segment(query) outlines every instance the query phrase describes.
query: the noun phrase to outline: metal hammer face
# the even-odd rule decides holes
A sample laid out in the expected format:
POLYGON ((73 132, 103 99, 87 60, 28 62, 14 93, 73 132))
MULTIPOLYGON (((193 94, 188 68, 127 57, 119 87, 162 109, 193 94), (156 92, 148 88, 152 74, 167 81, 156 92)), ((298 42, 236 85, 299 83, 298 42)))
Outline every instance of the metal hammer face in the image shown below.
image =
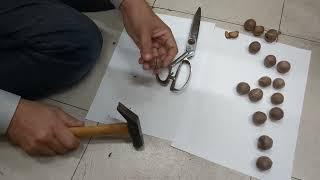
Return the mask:
POLYGON ((129 134, 133 142, 133 146, 137 149, 141 148, 144 144, 143 135, 141 129, 139 118, 138 116, 126 107, 121 103, 119 102, 118 106, 117 107, 117 111, 126 119, 128 128, 129 134))

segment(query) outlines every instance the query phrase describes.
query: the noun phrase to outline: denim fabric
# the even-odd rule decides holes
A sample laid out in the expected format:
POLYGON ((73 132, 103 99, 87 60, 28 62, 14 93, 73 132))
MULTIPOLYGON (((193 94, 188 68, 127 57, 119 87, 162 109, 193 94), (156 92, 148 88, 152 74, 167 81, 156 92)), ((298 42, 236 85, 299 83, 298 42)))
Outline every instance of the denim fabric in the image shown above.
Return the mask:
POLYGON ((2 0, 0 6, 0 89, 16 94, 28 99, 34 99, 43 97, 69 86, 80 80, 90 69, 93 66, 100 54, 103 40, 100 32, 96 25, 86 16, 78 11, 96 11, 112 9, 114 7, 109 3, 104 3, 104 1, 82 0, 2 0))

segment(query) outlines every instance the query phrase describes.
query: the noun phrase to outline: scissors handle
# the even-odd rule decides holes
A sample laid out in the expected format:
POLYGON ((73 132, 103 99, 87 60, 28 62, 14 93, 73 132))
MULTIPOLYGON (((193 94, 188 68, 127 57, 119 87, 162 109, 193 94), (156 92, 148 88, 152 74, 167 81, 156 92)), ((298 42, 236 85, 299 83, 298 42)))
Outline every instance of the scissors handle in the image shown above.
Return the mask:
POLYGON ((170 89, 172 92, 176 92, 184 90, 188 85, 190 80, 191 74, 191 66, 190 62, 187 58, 185 59, 180 63, 176 73, 173 79, 172 83, 170 87, 170 89), (176 82, 180 72, 182 66, 188 66, 188 70, 189 70, 187 79, 186 80, 183 86, 179 88, 176 88, 176 82))
MULTIPOLYGON (((177 77, 177 76, 172 74, 175 74, 172 71, 174 66, 175 66, 180 63, 179 68, 180 70, 181 65, 180 61, 181 62, 184 60, 188 60, 188 58, 192 57, 194 54, 194 52, 189 52, 187 51, 185 52, 175 60, 169 64, 168 68, 167 66, 168 74, 165 80, 162 80, 157 73, 156 77, 157 81, 162 85, 166 86, 167 85, 169 84, 171 78, 173 81, 173 79, 177 77)), ((189 64, 190 66, 190 63, 189 64)))

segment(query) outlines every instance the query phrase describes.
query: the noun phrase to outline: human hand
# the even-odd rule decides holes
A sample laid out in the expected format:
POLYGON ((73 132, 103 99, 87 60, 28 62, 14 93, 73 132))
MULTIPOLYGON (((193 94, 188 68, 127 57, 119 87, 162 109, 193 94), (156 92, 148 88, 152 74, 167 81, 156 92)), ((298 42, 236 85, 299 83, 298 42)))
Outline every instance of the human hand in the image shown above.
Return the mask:
POLYGON ((50 155, 63 154, 75 149, 80 145, 80 141, 71 133, 68 127, 72 127, 83 126, 84 123, 67 114, 59 108, 55 107, 48 106, 40 103, 21 99, 19 103, 15 113, 12 119, 7 131, 7 135, 9 139, 12 143, 17 145, 21 147, 24 151, 31 155, 50 155))
POLYGON ((134 41, 140 50, 140 56, 139 63, 143 64, 143 68, 147 70, 151 69, 155 70, 163 67, 167 67, 172 61, 176 55, 178 51, 176 43, 172 33, 170 29, 151 9, 147 3, 143 0, 124 0, 120 8, 122 14, 125 27, 128 33, 134 41))

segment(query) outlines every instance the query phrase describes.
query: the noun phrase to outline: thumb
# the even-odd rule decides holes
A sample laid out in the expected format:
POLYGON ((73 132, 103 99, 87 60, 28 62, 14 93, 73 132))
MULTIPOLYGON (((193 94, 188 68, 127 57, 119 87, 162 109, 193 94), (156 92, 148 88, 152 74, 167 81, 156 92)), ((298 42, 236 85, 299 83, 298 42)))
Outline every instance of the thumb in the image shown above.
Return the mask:
POLYGON ((144 62, 145 61, 149 61, 153 58, 152 55, 152 38, 150 33, 143 33, 142 37, 141 38, 141 47, 140 45, 141 49, 140 50, 141 56, 144 62))
POLYGON ((66 118, 62 119, 64 120, 64 124, 68 127, 75 127, 84 126, 84 122, 77 119, 70 115, 66 114, 66 118))

